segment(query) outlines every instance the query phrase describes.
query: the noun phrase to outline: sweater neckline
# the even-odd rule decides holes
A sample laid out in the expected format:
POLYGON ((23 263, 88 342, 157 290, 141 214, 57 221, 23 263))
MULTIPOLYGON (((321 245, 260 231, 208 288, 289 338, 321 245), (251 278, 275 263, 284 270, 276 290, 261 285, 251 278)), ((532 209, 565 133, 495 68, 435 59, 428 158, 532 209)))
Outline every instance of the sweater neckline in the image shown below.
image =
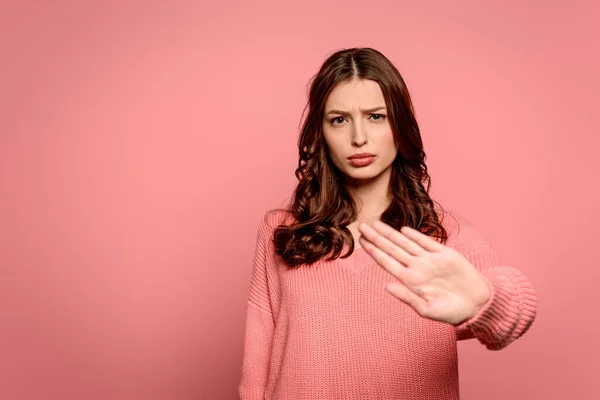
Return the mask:
MULTIPOLYGON (((342 261, 342 264, 345 265, 348 270, 354 274, 358 274, 364 269, 366 265, 365 260, 365 254, 367 254, 363 247, 355 247, 351 255, 342 261)), ((350 248, 344 249, 346 250, 350 248)))

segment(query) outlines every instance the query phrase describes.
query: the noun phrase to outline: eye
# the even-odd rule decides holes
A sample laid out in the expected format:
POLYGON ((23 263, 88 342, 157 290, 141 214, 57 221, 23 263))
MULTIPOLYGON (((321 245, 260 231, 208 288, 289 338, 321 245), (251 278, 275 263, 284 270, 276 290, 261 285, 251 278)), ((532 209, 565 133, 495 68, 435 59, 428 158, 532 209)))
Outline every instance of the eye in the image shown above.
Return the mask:
POLYGON ((342 124, 345 120, 345 118, 343 117, 335 117, 330 120, 330 123, 333 125, 338 124, 342 124))
POLYGON ((371 114, 371 118, 374 120, 381 120, 385 119, 386 116, 382 114, 371 114))

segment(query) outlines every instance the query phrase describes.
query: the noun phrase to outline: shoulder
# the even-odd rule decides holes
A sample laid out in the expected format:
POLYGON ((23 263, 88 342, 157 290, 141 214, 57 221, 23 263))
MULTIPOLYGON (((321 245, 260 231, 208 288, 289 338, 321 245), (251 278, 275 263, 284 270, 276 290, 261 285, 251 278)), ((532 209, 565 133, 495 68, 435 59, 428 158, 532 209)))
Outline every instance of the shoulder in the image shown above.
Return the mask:
POLYGON ((457 232, 463 228, 472 226, 472 222, 463 215, 454 210, 446 208, 436 207, 435 210, 438 217, 439 221, 449 234, 449 236, 451 232, 457 232))
POLYGON ((462 252, 467 252, 476 249, 490 246, 485 236, 473 224, 469 219, 462 214, 450 209, 441 209, 435 209, 440 222, 445 229, 448 235, 447 245, 462 252))
POLYGON ((278 226, 283 225, 290 225, 295 221, 290 210, 282 208, 283 209, 275 209, 269 210, 265 212, 261 221, 258 228, 258 235, 264 238, 272 237, 274 231, 278 226))
POLYGON ((266 211, 261 224, 273 230, 281 225, 288 225, 295 222, 295 220, 290 210, 286 209, 274 209, 266 211))

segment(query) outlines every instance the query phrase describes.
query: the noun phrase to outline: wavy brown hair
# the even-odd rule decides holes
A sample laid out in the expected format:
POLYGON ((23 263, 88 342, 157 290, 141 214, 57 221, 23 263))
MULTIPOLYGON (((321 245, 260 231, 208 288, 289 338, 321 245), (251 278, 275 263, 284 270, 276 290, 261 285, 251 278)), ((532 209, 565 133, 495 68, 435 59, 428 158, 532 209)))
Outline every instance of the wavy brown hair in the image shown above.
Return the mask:
POLYGON ((294 222, 290 225, 280 225, 275 229, 273 239, 276 253, 282 257, 288 266, 293 267, 302 264, 311 264, 327 256, 328 261, 339 257, 346 243, 350 249, 341 258, 349 257, 354 250, 354 241, 347 225, 355 221, 357 214, 356 205, 350 193, 343 184, 341 173, 333 163, 329 155, 322 130, 326 99, 337 84, 357 78, 375 81, 380 85, 386 104, 390 124, 399 150, 393 162, 390 183, 391 203, 381 216, 381 220, 397 229, 407 225, 445 243, 448 236, 434 209, 434 203, 428 194, 431 183, 425 162, 426 156, 408 89, 398 70, 383 54, 373 48, 353 48, 338 51, 329 56, 311 82, 308 101, 298 143, 299 151, 299 161, 295 174, 299 182, 294 192, 290 209, 284 210, 293 216, 294 222))

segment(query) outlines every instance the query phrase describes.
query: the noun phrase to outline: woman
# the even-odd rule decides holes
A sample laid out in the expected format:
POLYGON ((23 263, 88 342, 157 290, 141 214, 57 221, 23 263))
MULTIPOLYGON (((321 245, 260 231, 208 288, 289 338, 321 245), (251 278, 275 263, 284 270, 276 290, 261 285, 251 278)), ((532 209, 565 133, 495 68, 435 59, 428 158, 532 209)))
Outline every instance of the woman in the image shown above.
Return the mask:
POLYGON ((489 349, 502 349, 522 335, 531 326, 536 314, 536 297, 530 281, 517 270, 501 263, 482 235, 464 217, 435 206, 428 193, 430 183, 421 137, 407 88, 396 67, 378 51, 368 48, 353 48, 330 55, 311 83, 307 113, 299 141, 300 159, 296 175, 299 181, 291 204, 285 209, 267 213, 259 229, 247 311, 243 368, 239 392, 242 399, 459 399, 456 340, 476 338, 489 349))

